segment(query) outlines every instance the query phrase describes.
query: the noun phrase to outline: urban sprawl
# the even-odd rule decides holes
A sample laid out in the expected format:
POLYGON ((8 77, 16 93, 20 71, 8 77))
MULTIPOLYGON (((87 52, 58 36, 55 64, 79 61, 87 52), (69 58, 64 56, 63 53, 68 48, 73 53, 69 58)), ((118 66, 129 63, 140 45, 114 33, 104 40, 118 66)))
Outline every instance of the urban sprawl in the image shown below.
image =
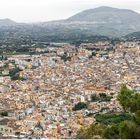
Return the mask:
POLYGON ((99 41, 95 43, 83 43, 77 47, 67 43, 52 43, 50 46, 42 48, 34 48, 30 50, 36 52, 36 54, 4 54, 0 56, 0 132, 1 138, 76 138, 76 136, 81 127, 96 123, 95 115, 101 113, 122 112, 122 108, 117 99, 118 92, 122 84, 124 84, 131 89, 140 92, 140 41, 121 41, 112 45, 109 41, 99 41), (100 98, 100 100, 92 101, 96 98, 100 98))

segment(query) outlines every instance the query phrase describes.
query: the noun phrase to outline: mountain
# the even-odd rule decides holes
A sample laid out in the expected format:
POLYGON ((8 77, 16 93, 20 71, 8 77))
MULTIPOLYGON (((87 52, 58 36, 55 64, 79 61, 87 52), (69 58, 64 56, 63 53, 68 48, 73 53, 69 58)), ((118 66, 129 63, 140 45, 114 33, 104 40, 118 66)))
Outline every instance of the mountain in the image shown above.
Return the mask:
POLYGON ((7 18, 8 19, 0 19, 0 26, 15 26, 17 23, 7 18))
POLYGON ((140 32, 133 32, 135 33, 131 33, 125 36, 124 38, 129 39, 139 39, 140 41, 140 32))
POLYGON ((18 38, 18 42, 20 42, 20 39, 25 40, 29 39, 27 40, 43 41, 54 42, 52 41, 59 42, 91 42, 98 39, 102 38, 104 40, 108 39, 108 37, 115 38, 119 38, 123 36, 125 36, 134 32, 139 32, 140 30, 140 14, 128 9, 121 9, 103 6, 97 8, 86 10, 66 19, 62 20, 38 23, 30 24, 20 24, 8 19, 6 19, 0 20, 0 40, 2 40, 6 38, 11 39, 10 41, 15 39, 16 41, 18 38))
POLYGON ((58 28, 61 28, 61 33, 64 31, 72 32, 79 31, 85 34, 92 35, 102 35, 112 37, 118 37, 126 35, 130 33, 140 31, 140 14, 135 12, 131 10, 125 9, 121 9, 103 6, 104 7, 98 7, 98 8, 86 10, 75 15, 65 20, 55 21, 51 22, 47 22, 40 24, 43 26, 45 26, 53 29, 57 28, 57 30, 59 30, 58 28))
POLYGON ((93 9, 86 10, 73 16, 69 18, 68 17, 68 21, 84 21, 93 22, 98 24, 99 23, 115 23, 122 24, 126 23, 124 24, 135 23, 139 23, 140 21, 140 14, 137 13, 131 10, 123 9, 114 8, 108 7, 102 6, 104 7, 101 7, 93 9))

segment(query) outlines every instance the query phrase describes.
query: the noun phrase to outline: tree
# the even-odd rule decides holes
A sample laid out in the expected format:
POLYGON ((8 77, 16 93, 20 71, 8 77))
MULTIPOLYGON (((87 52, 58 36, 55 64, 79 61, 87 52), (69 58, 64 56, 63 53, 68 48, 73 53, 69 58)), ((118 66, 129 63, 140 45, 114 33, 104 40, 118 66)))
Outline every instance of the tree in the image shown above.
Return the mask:
POLYGON ((106 102, 111 100, 112 97, 107 95, 104 93, 100 93, 99 95, 93 94, 91 96, 91 101, 93 102, 100 101, 101 102, 106 101, 106 102))
POLYGON ((138 132, 140 131, 138 128, 137 130, 136 124, 132 121, 124 121, 119 124, 117 125, 114 124, 109 127, 106 128, 104 132, 104 138, 111 139, 133 139, 138 137, 138 135, 140 135, 138 132))
MULTIPOLYGON (((136 93, 133 91, 129 89, 124 85, 123 85, 118 95, 118 99, 120 103, 124 109, 124 113, 120 114, 99 114, 95 116, 96 121, 99 123, 100 127, 94 126, 94 124, 93 124, 89 127, 82 130, 80 134, 81 138, 90 138, 88 139, 95 138, 97 136, 101 138, 114 139, 140 139, 140 94, 136 93), (105 128, 103 125, 107 124, 108 126, 105 128), (99 132, 101 133, 98 133, 99 132)), ((105 95, 101 95, 102 98, 106 98, 106 96, 105 95)))
POLYGON ((101 93, 99 94, 100 98, 100 101, 106 101, 106 102, 111 100, 112 97, 105 94, 106 93, 101 93))
POLYGON ((129 107, 130 105, 130 110, 131 112, 135 112, 139 110, 140 110, 140 94, 136 93, 131 97, 129 107))
POLYGON ((135 131, 135 137, 136 139, 140 139, 140 126, 138 125, 135 131))
POLYGON ((107 114, 99 114, 95 115, 95 118, 97 122, 102 124, 109 125, 118 124, 122 122, 123 121, 128 120, 132 120, 132 116, 130 114, 126 113, 109 113, 107 114))
POLYGON ((3 116, 8 116, 8 112, 4 111, 6 112, 1 112, 0 115, 3 116))
POLYGON ((112 125, 111 127, 107 127, 104 132, 103 137, 109 139, 119 139, 120 138, 119 134, 119 130, 117 125, 112 125))
POLYGON ((79 139, 80 138, 85 139, 89 139, 102 138, 102 135, 104 131, 105 128, 106 127, 100 124, 93 124, 89 127, 82 127, 79 132, 77 138, 79 139))
POLYGON ((120 134, 120 138, 123 139, 134 139, 135 138, 136 124, 132 121, 125 121, 121 123, 120 122, 119 129, 120 133, 119 131, 120 134))
POLYGON ((138 110, 135 114, 135 120, 140 126, 140 110, 138 110))
POLYGON ((98 95, 102 98, 105 98, 107 95, 105 93, 101 93, 98 95))
POLYGON ((120 103, 125 111, 128 110, 129 110, 130 106, 131 98, 133 93, 134 92, 130 90, 125 86, 127 85, 123 85, 121 88, 121 89, 118 95, 118 99, 120 103))
POLYGON ((82 109, 87 108, 87 104, 83 102, 79 102, 74 106, 73 111, 81 110, 82 109))
POLYGON ((94 102, 99 101, 99 97, 95 94, 92 94, 91 97, 91 101, 94 102))

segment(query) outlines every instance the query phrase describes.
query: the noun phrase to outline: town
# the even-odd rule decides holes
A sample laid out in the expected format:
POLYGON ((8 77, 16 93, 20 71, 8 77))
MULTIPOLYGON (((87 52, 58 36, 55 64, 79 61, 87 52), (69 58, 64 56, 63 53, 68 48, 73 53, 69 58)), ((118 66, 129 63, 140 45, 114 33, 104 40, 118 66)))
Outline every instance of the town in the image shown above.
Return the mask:
POLYGON ((37 47, 30 49, 31 54, 9 54, 3 53, 0 57, 0 132, 0 138, 76 138, 78 132, 83 125, 90 125, 97 122, 95 118, 96 114, 103 114, 113 112, 122 112, 123 110, 117 99, 118 92, 122 84, 125 84, 130 89, 140 92, 140 79, 139 75, 140 71, 140 41, 137 41, 120 41, 113 44, 108 41, 98 41, 94 43, 83 43, 77 46, 67 43, 52 43, 45 47, 37 47))

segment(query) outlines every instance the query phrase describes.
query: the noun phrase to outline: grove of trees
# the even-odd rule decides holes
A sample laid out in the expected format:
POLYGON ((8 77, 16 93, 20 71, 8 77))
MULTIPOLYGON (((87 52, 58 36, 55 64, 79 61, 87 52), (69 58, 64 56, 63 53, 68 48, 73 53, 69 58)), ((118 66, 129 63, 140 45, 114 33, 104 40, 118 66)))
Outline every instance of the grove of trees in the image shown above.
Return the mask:
POLYGON ((128 89, 127 86, 123 85, 120 90, 118 94, 118 100, 122 106, 124 111, 123 112, 123 113, 118 115, 117 113, 112 115, 113 114, 108 114, 102 115, 102 114, 95 116, 97 124, 93 124, 89 127, 82 127, 77 136, 77 138, 88 139, 98 138, 113 139, 140 139, 140 93, 137 93, 132 90, 128 89))

